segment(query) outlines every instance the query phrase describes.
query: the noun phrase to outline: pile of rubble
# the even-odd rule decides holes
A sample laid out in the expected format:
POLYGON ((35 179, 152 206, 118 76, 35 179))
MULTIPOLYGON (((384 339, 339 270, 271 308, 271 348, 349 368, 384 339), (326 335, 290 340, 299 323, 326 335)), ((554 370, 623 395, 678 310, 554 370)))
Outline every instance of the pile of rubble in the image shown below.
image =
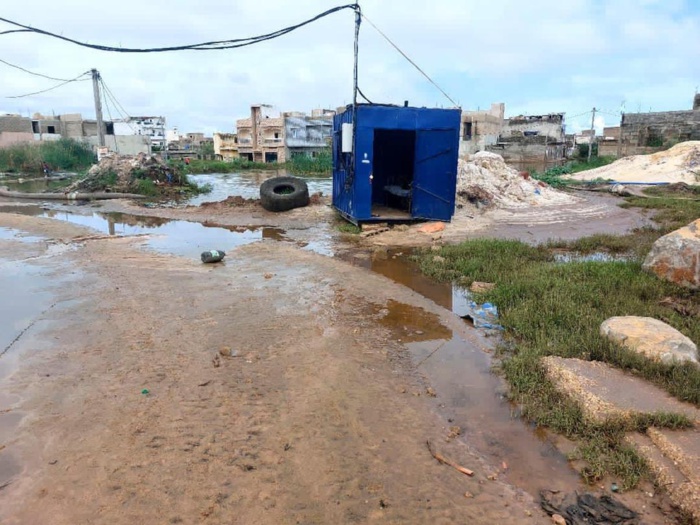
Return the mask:
POLYGON ((527 173, 521 173, 506 164, 504 160, 500 155, 489 152, 479 152, 464 158, 460 158, 458 166, 457 192, 457 203, 462 204, 472 204, 478 206, 496 206, 514 208, 575 203, 577 199, 565 193, 553 189, 544 183, 530 178, 527 173))
POLYGON ((683 183, 692 185, 700 183, 700 141, 686 141, 678 144, 667 150, 648 155, 639 155, 622 158, 606 166, 574 174, 567 176, 572 179, 589 181, 601 179, 624 183, 636 182, 641 183, 683 183))
POLYGON ((141 153, 137 155, 111 155, 102 158, 99 163, 91 167, 86 177, 69 186, 68 191, 95 192, 101 191, 122 192, 138 192, 140 181, 150 180, 157 186, 165 186, 169 184, 180 184, 183 175, 176 169, 171 168, 159 157, 141 153))

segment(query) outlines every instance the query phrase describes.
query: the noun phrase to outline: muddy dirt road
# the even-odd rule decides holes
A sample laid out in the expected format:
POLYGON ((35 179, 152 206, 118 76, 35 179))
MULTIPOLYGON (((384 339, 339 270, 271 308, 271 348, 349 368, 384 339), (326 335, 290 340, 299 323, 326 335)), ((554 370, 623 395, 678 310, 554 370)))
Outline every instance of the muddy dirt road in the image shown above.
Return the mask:
MULTIPOLYGON (((86 240, 76 243, 28 243, 15 237, 0 244, 0 256, 9 264, 20 262, 58 285, 47 287, 34 323, 3 355, 3 394, 2 473, 9 484, 0 489, 0 519, 7 524, 146 523, 501 523, 544 522, 544 517, 528 495, 496 478, 497 466, 490 465, 463 441, 449 437, 449 425, 437 412, 442 399, 414 369, 404 347, 389 335, 391 330, 382 320, 389 300, 423 309, 425 318, 435 327, 455 322, 426 300, 404 288, 343 263, 275 242, 261 242, 235 250, 222 266, 206 266, 190 259, 147 253, 133 245, 140 239, 119 238, 86 240), (431 439, 439 451, 476 472, 472 479, 434 460, 425 445, 431 439), (231 349, 232 357, 217 356, 223 348, 231 349)), ((46 219, 3 214, 1 225, 53 239, 70 239, 87 233, 80 227, 46 219)))

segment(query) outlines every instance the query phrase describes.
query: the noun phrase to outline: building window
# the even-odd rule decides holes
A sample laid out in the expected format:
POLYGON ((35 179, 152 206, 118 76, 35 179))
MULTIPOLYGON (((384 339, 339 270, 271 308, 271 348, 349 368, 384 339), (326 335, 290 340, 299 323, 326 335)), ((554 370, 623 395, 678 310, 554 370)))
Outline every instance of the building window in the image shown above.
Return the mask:
POLYGON ((274 133, 274 137, 275 139, 279 139, 279 133, 274 133))
POLYGON ((47 133, 51 134, 55 134, 56 133, 55 128, 55 126, 47 126, 47 133))
POLYGON ((472 138, 472 123, 470 122, 464 122, 463 125, 463 140, 466 141, 470 141, 472 138))

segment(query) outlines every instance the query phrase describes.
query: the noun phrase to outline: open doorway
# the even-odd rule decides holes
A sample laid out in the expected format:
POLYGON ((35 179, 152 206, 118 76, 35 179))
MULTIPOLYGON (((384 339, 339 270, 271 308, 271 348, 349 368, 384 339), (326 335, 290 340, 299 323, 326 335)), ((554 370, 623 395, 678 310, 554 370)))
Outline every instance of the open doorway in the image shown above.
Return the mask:
POLYGON ((411 130, 374 129, 372 184, 372 216, 381 218, 394 219, 410 219, 414 173, 416 132, 411 130))

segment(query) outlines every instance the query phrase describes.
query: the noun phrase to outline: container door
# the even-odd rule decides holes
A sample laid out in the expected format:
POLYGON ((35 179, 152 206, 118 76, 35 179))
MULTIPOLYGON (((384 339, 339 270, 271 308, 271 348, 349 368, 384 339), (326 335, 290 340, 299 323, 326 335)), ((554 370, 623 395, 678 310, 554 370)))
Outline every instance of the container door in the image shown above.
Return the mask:
POLYGON ((412 217, 434 220, 450 221, 454 211, 455 202, 458 137, 455 141, 455 129, 433 129, 429 130, 417 130, 416 135, 415 162, 412 204, 412 217))

